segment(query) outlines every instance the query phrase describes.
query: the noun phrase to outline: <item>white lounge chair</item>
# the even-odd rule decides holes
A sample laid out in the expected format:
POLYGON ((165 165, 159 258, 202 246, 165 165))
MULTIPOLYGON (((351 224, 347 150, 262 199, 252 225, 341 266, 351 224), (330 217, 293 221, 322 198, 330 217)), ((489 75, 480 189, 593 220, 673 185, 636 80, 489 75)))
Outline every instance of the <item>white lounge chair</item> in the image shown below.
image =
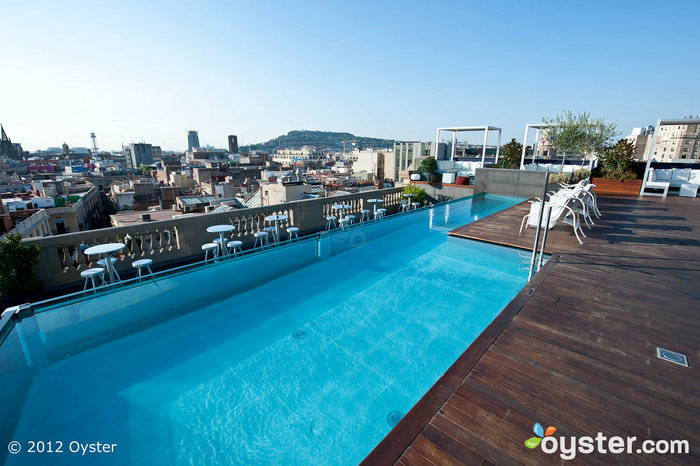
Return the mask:
MULTIPOLYGON (((544 214, 546 217, 547 209, 551 207, 551 213, 550 220, 548 225, 544 225, 544 218, 542 227, 549 229, 553 228, 558 223, 565 223, 572 226, 576 237, 580 244, 584 244, 579 235, 579 231, 584 238, 586 236, 581 228, 578 218, 578 213, 571 205, 572 199, 556 198, 554 200, 545 202, 544 214)), ((538 224, 541 201, 531 201, 531 205, 530 212, 522 218, 520 233, 523 231, 523 227, 527 228, 529 226, 536 228, 538 224)))

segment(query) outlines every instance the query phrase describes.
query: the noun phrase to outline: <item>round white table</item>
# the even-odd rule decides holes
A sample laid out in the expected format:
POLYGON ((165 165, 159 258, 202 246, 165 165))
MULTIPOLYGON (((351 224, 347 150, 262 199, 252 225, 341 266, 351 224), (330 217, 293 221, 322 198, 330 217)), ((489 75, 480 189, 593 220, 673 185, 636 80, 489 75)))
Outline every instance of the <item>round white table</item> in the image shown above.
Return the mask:
POLYGON ((212 233, 218 233, 220 238, 219 249, 218 247, 217 251, 219 257, 224 255, 224 251, 228 251, 225 238, 225 233, 230 232, 235 230, 236 226, 230 225, 225 224, 223 225, 217 225, 211 226, 207 228, 207 232, 212 233))
POLYGON ((278 242, 280 237, 279 232, 279 223, 288 219, 287 215, 278 214, 276 215, 272 215, 264 217, 266 221, 274 223, 275 228, 276 240, 278 242))
POLYGON ((87 255, 97 255, 102 256, 105 260, 105 266, 110 283, 114 283, 116 281, 121 279, 112 265, 112 261, 109 259, 111 254, 119 251, 125 247, 125 244, 121 243, 107 243, 105 244, 97 245, 85 249, 84 254, 87 255))
POLYGON ((352 207, 350 205, 342 204, 334 204, 330 207, 335 210, 339 210, 339 216, 341 221, 343 218, 343 214, 344 210, 348 210, 352 207))
POLYGON ((373 204, 373 217, 376 217, 377 204, 380 204, 384 202, 384 200, 382 199, 367 199, 367 202, 373 204))
POLYGON ((413 199, 413 198, 417 196, 417 194, 415 193, 404 193, 403 196, 409 198, 408 210, 411 210, 412 208, 411 203, 412 205, 413 199))

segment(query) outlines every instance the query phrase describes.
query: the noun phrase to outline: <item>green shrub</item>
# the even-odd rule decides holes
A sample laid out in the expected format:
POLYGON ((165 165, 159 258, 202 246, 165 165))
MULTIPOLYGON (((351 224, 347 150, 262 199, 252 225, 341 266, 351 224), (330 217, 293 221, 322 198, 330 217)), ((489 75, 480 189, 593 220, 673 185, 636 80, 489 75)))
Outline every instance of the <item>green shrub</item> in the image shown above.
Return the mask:
POLYGON ((634 163, 636 162, 635 156, 635 145, 624 139, 620 139, 615 145, 604 150, 600 156, 602 167, 603 177, 620 180, 636 179, 637 175, 633 170, 634 163))
POLYGON ((27 245, 21 244, 21 234, 8 234, 0 243, 0 296, 11 296, 34 290, 39 286, 39 280, 34 270, 34 266, 39 262, 40 247, 35 244, 27 245))
POLYGON ((496 168, 515 169, 519 169, 523 146, 513 138, 510 142, 502 146, 500 150, 499 162, 495 165, 496 168))
POLYGON ((421 206, 425 205, 426 195, 426 191, 418 186, 410 184, 403 187, 403 194, 416 194, 416 197, 412 198, 412 202, 417 202, 421 206))
POLYGON ((438 164, 436 160, 432 157, 427 157, 421 161, 418 170, 419 173, 432 173, 437 172, 438 168, 438 164))
POLYGON ((578 182, 582 180, 589 179, 591 175, 590 171, 586 169, 578 169, 573 172, 573 178, 574 182, 578 182))
POLYGON ((569 173, 550 173, 548 183, 551 184, 558 184, 562 183, 569 184, 571 181, 571 174, 569 173))

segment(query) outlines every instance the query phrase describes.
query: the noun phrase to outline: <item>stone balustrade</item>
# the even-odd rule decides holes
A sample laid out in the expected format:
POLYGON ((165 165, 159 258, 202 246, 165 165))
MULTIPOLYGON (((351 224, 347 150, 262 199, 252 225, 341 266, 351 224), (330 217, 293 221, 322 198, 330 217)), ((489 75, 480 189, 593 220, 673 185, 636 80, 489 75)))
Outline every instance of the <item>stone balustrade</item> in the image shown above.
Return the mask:
POLYGON ((296 225, 300 230, 300 235, 310 234, 324 229, 327 215, 335 214, 331 205, 340 203, 350 205, 343 215, 352 214, 359 218, 361 209, 373 210, 372 204, 366 202, 367 199, 378 198, 384 199, 383 207, 390 213, 396 212, 401 198, 401 188, 378 189, 328 198, 320 198, 252 208, 234 210, 227 212, 184 216, 170 220, 146 222, 133 225, 78 232, 46 237, 24 239, 25 243, 37 244, 41 247, 40 261, 35 269, 46 291, 54 291, 82 284, 81 272, 87 268, 92 267, 99 258, 85 255, 83 251, 88 247, 98 244, 119 242, 126 244, 115 265, 121 276, 133 274, 131 263, 135 260, 146 258, 152 259, 154 267, 166 267, 173 264, 203 259, 201 245, 212 241, 217 235, 206 232, 206 228, 213 225, 228 224, 237 227, 227 236, 231 240, 243 241, 243 248, 252 247, 254 240, 253 234, 271 224, 265 221, 266 216, 277 214, 287 215, 290 219, 280 223, 281 238, 285 240, 287 227, 296 225))

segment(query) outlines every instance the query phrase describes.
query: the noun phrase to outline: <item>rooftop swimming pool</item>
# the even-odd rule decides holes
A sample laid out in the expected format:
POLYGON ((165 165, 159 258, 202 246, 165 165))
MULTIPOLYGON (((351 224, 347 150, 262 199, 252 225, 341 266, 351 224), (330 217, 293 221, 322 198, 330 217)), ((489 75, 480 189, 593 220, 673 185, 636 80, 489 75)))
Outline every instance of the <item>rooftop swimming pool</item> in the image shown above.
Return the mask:
POLYGON ((362 460, 450 366, 527 282, 529 257, 513 249, 448 237, 447 231, 515 204, 521 200, 489 195, 454 202, 244 256, 97 295, 44 307, 15 326, 0 349, 3 390, 0 401, 3 416, 2 441, 20 441, 22 452, 4 457, 7 464, 73 464, 83 452, 71 453, 71 442, 116 444, 113 453, 86 453, 88 464, 356 464, 362 460), (27 453, 31 442, 44 442, 43 452, 27 453), (60 441, 62 453, 45 452, 49 441, 54 451, 60 441))

